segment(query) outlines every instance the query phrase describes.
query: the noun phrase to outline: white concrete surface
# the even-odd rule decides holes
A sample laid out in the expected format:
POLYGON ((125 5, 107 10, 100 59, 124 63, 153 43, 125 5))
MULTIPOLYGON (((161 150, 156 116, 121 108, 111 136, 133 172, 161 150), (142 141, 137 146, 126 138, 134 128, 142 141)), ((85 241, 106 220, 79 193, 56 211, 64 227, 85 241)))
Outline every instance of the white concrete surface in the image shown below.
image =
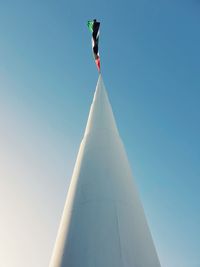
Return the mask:
POLYGON ((160 267, 160 265, 152 239, 134 181, 124 147, 119 136, 115 121, 103 82, 102 77, 99 77, 84 136, 81 143, 70 186, 55 246, 50 265, 50 267, 160 267))

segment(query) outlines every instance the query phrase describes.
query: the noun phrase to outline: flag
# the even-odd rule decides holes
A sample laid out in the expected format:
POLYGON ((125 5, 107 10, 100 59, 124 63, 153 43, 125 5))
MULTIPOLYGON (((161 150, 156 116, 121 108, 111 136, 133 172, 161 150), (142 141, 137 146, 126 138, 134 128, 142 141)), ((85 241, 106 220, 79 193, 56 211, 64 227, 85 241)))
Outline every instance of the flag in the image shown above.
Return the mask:
POLYGON ((97 22, 95 18, 94 20, 90 21, 89 20, 87 24, 89 29, 92 33, 92 48, 94 57, 98 71, 100 72, 100 60, 98 46, 99 40, 99 36, 100 22, 97 22))

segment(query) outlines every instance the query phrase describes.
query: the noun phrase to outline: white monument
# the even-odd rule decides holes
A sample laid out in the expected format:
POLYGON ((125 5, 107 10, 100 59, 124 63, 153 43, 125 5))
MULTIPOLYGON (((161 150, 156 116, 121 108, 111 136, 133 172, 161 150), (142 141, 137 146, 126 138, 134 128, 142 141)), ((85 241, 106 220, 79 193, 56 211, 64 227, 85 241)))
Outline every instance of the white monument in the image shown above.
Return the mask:
POLYGON ((50 267, 160 267, 160 265, 152 239, 134 181, 124 147, 118 132, 112 110, 103 82, 100 74, 98 81, 85 132, 83 139, 81 143, 70 185, 52 257, 50 267))

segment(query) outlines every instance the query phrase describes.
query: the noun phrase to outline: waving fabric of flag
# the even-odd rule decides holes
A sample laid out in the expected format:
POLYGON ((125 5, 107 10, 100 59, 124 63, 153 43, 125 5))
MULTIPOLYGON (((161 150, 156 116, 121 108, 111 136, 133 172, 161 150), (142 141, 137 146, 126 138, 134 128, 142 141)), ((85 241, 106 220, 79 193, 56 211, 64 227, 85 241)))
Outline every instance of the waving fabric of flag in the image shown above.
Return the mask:
POLYGON ((87 24, 89 29, 92 33, 92 45, 93 53, 97 68, 100 73, 100 60, 98 48, 99 38, 99 36, 100 22, 97 22, 95 18, 94 20, 90 21, 89 20, 87 24))

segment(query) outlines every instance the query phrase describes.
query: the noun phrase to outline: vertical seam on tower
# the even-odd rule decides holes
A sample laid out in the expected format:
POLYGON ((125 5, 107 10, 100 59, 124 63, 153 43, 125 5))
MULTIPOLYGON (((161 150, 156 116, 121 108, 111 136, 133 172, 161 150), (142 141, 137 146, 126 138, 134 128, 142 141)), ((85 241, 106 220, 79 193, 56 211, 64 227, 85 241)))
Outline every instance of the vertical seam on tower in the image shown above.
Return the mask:
POLYGON ((117 226, 118 236, 118 240, 120 252, 121 264, 122 264, 121 267, 123 267, 124 266, 123 261, 122 251, 121 240, 120 236, 119 221, 118 214, 116 206, 116 203, 115 205, 115 210, 116 218, 117 226))

